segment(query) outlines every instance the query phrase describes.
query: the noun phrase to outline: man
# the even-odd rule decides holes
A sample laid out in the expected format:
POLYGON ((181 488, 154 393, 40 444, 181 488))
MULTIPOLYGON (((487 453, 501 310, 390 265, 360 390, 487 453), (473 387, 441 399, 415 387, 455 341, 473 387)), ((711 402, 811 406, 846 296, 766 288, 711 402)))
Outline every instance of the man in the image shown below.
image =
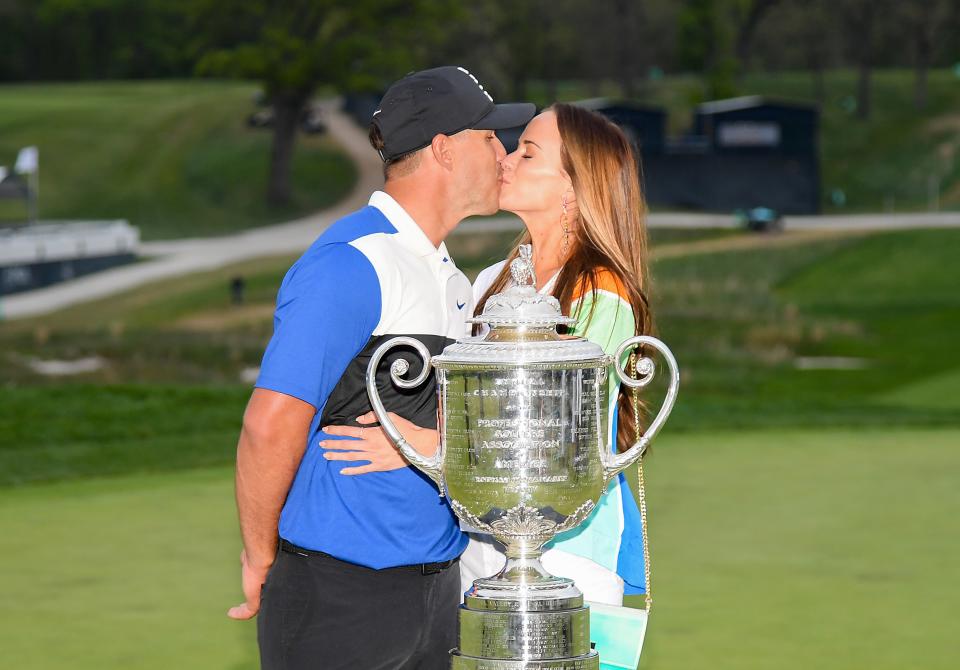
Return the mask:
MULTIPOLYGON (((378 344, 396 335, 415 335, 435 353, 465 332, 465 320, 471 309, 471 286, 449 257, 442 241, 464 217, 497 211, 500 160, 506 155, 493 130, 526 124, 535 112, 532 105, 496 105, 474 76, 462 68, 442 67, 411 74, 389 88, 372 120, 369 137, 385 163, 385 190, 373 193, 369 206, 334 223, 288 271, 278 294, 272 337, 244 417, 237 455, 237 501, 244 547, 241 559, 245 602, 229 611, 231 618, 248 619, 259 613, 258 635, 263 669, 338 668, 383 670, 447 668, 449 649, 455 646, 459 581, 457 560, 467 543, 451 511, 432 483, 411 468, 359 477, 340 476, 343 463, 323 459, 318 443, 328 437, 320 427, 335 424, 358 425, 354 419, 370 410, 364 384, 367 362, 378 344)), ((416 356, 401 351, 385 360, 377 374, 385 408, 419 425, 436 427, 434 389, 430 384, 405 392, 389 382, 389 365, 400 355, 419 368, 416 356)))

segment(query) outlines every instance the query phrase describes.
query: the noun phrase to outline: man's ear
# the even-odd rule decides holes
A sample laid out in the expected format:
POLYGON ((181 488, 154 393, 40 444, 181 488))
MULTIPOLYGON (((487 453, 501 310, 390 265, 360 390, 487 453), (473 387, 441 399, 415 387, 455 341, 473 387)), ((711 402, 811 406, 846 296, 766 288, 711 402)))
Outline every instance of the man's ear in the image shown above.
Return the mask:
POLYGON ((443 169, 452 170, 454 161, 453 154, 452 140, 449 136, 442 134, 436 134, 431 141, 430 149, 435 160, 443 169))

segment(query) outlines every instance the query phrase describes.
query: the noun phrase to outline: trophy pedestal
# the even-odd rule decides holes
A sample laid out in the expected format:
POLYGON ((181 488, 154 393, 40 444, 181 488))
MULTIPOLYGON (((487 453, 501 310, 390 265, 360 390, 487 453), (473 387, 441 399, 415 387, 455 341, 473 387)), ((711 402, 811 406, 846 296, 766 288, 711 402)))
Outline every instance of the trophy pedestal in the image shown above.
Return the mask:
POLYGON ((513 561, 508 559, 507 567, 496 577, 477 580, 467 593, 459 611, 460 631, 458 648, 452 651, 451 669, 456 670, 599 670, 599 656, 591 648, 589 624, 589 610, 584 604, 582 594, 570 580, 547 575, 536 560, 513 561))
POLYGON ((539 660, 505 660, 465 657, 455 650, 452 654, 452 662, 451 669, 456 670, 600 670, 599 657, 596 652, 592 652, 588 655, 576 658, 539 660))

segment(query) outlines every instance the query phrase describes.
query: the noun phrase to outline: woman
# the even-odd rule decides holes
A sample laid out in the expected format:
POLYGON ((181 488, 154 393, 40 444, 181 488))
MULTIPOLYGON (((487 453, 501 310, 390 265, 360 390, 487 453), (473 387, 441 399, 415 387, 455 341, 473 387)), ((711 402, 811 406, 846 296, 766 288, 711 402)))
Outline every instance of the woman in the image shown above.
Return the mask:
MULTIPOLYGON (((650 334, 652 327, 646 292, 646 240, 643 203, 635 157, 622 131, 602 116, 571 105, 557 104, 532 120, 521 137, 517 150, 504 159, 499 208, 519 215, 527 229, 520 243, 532 243, 537 287, 559 299, 564 311, 578 318, 570 332, 595 342, 611 355, 620 342, 635 334, 650 334)), ((557 537, 548 545, 541 562, 550 573, 573 578, 588 600, 620 605, 624 592, 644 592, 644 573, 640 516, 623 476, 613 481, 597 509, 581 526, 557 537)), ((461 564, 465 583, 497 571, 504 560, 484 536, 473 536, 461 564)), ((635 414, 632 393, 611 384, 611 407, 617 418, 617 447, 624 450, 635 441, 635 414)), ((473 286, 479 314, 490 296, 505 289, 510 282, 509 263, 517 254, 516 248, 507 260, 482 271, 473 286)))
MULTIPOLYGON (((652 323, 647 296, 645 209, 640 190, 636 159, 622 131, 600 115, 574 106, 558 103, 531 120, 520 139, 517 150, 503 160, 500 209, 518 214, 527 229, 508 259, 482 271, 474 284, 475 312, 481 314, 487 299, 510 284, 509 262, 518 255, 519 244, 532 244, 535 276, 540 291, 557 297, 564 311, 578 319, 569 332, 598 343, 609 354, 628 336, 651 333, 652 323)), ((573 578, 588 600, 620 605, 625 592, 642 594, 645 589, 641 516, 622 475, 610 483, 608 491, 586 522, 549 542, 541 562, 553 574, 573 578)), ((377 430, 374 436, 364 434, 364 445, 350 444, 353 453, 329 450, 324 455, 332 460, 371 460, 371 465, 352 469, 353 474, 406 465, 377 430)), ((497 573, 505 560, 488 536, 473 535, 460 564, 465 590, 475 578, 497 573)), ((611 426, 616 426, 616 447, 623 451, 635 441, 635 426, 640 414, 630 390, 611 384, 611 426)), ((436 450, 437 433, 397 419, 397 425, 414 447, 425 453, 436 450)), ((374 422, 373 414, 361 418, 364 422, 374 422)), ((344 447, 331 441, 323 447, 344 447)))

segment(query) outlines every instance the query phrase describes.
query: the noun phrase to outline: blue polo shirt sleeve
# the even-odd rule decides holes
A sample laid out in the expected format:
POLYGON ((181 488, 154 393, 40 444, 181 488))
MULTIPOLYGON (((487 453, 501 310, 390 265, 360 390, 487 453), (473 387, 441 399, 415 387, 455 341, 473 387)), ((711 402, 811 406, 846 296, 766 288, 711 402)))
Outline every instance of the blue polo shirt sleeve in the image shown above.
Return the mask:
POLYGON ((266 349, 255 386, 295 397, 321 409, 350 362, 365 346, 380 320, 382 302, 377 274, 367 257, 349 244, 336 243, 310 250, 290 268, 280 287, 274 318, 274 333, 266 349))

